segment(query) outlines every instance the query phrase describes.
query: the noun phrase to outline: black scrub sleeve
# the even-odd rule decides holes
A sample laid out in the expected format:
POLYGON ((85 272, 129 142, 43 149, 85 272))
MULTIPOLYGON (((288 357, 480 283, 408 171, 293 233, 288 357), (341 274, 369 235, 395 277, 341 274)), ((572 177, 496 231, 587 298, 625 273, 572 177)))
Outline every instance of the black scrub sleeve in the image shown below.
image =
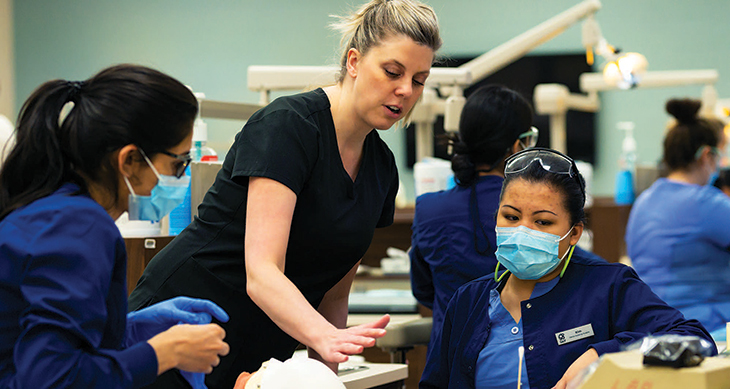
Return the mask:
POLYGON ((319 129, 314 125, 303 118, 295 112, 286 110, 276 110, 246 124, 242 130, 234 149, 236 154, 232 174, 232 178, 253 176, 273 179, 287 186, 298 195, 301 191, 317 161, 319 153, 319 129))

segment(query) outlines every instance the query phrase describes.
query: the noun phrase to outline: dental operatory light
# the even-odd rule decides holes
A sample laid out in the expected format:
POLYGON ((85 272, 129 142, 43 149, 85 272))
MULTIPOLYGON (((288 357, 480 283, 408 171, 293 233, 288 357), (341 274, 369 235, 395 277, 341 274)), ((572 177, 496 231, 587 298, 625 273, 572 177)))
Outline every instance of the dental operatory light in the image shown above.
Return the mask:
POLYGON ((629 89, 637 86, 645 72, 648 64, 644 56, 638 53, 632 52, 619 55, 615 60, 607 62, 603 71, 604 79, 609 83, 614 84, 621 89, 629 89))
POLYGON ((604 58, 606 62, 603 68, 603 76, 605 81, 610 85, 614 85, 620 89, 629 89, 637 86, 647 69, 648 63, 645 57, 638 53, 632 52, 622 53, 616 48, 608 44, 602 35, 599 26, 593 16, 588 16, 583 24, 582 35, 583 44, 586 49, 586 60, 589 65, 593 65, 594 61, 594 52, 604 58))

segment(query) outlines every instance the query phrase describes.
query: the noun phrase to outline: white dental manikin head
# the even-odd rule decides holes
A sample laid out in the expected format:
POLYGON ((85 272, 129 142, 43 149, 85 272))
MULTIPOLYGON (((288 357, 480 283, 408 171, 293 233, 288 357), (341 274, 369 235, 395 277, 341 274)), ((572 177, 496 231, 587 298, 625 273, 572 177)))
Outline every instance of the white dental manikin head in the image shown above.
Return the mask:
MULTIPOLYGON (((344 385, 333 371, 319 361, 307 358, 292 358, 283 362, 273 359, 263 363, 261 368, 250 376, 242 389, 287 389, 291 388, 312 389, 345 389, 344 385)), ((237 382, 236 389, 239 387, 237 382)))

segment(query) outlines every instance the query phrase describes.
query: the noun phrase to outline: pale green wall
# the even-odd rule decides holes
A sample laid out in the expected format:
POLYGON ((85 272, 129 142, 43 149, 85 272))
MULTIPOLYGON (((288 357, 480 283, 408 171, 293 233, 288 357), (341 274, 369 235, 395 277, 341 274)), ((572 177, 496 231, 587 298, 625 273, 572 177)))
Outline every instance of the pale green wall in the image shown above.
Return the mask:
MULTIPOLYGON (((152 66, 169 73, 212 99, 257 102, 258 96, 246 89, 246 70, 249 65, 320 65, 336 63, 338 36, 327 28, 328 14, 340 14, 359 2, 334 0, 203 1, 197 0, 14 0, 16 108, 25 100, 34 87, 51 78, 83 79, 111 63, 134 62, 152 66)), ((726 0, 606 0, 596 16, 607 39, 625 50, 638 51, 646 55, 651 70, 695 69, 713 68, 719 70, 721 78, 717 87, 720 97, 730 97, 729 69, 730 55, 728 48, 730 2, 726 0)), ((480 54, 496 46, 579 2, 565 0, 430 0, 440 19, 444 42, 442 55, 480 54)), ((654 162, 660 157, 660 144, 667 116, 662 109, 665 100, 674 96, 700 96, 701 86, 601 93, 602 109, 598 115, 597 160, 594 176, 594 192, 599 195, 611 195, 621 137, 615 127, 617 121, 630 120, 635 122, 640 162, 654 162)), ((581 51, 579 24, 537 50, 538 54, 581 51)), ((222 154, 242 123, 210 120, 211 145, 222 154)), ((385 137, 401 163, 403 159, 403 132, 390 131, 385 137)), ((410 190, 412 174, 401 167, 401 173, 410 190)))

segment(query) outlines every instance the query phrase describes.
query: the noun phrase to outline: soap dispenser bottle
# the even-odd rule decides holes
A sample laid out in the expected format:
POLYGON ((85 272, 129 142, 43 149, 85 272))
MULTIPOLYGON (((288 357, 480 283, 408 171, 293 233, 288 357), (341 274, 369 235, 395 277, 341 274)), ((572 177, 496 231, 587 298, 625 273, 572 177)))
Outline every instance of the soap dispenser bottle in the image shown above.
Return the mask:
MULTIPOLYGON (((199 162, 201 161, 206 162, 218 161, 217 153, 211 148, 206 145, 208 137, 207 124, 202 119, 200 115, 200 110, 194 122, 193 135, 192 139, 193 143, 191 153, 193 160, 199 162)), ((200 107, 202 101, 206 96, 202 93, 198 92, 194 94, 198 100, 199 106, 200 107)))
POLYGON ((634 186, 634 176, 636 160, 636 151, 637 147, 636 142, 633 136, 634 123, 627 121, 617 123, 617 128, 622 131, 625 131, 624 138, 622 142, 622 151, 619 160, 619 169, 615 183, 615 203, 621 205, 629 205, 633 203, 635 199, 634 186))

